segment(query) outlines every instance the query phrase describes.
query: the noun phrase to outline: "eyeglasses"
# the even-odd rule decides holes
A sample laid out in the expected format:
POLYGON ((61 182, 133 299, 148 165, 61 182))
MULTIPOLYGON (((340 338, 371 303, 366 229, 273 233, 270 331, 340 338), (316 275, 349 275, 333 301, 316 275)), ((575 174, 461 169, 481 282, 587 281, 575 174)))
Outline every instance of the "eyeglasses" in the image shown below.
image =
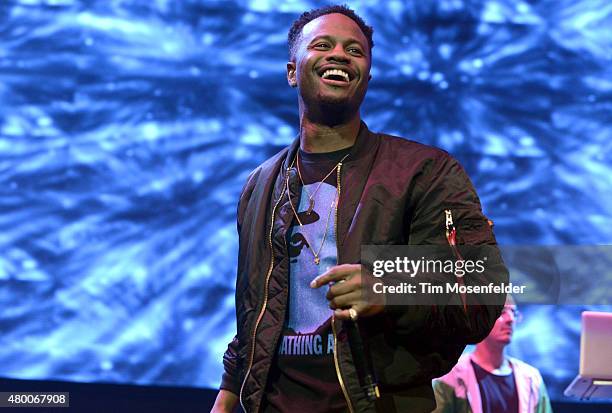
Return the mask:
POLYGON ((519 323, 523 321, 523 315, 518 309, 509 307, 505 307, 502 311, 500 317, 501 318, 507 321, 512 319, 515 323, 519 323))

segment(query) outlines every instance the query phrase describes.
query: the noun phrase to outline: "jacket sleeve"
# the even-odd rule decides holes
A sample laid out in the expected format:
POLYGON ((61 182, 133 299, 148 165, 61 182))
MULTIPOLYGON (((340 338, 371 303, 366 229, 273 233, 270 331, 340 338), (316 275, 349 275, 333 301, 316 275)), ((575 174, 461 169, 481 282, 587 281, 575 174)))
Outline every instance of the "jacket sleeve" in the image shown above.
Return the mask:
MULTIPOLYGON (((220 389, 224 389, 238 395, 240 391, 242 372, 244 361, 239 352, 240 342, 236 334, 229 344, 223 356, 223 361, 224 371, 221 382, 220 389)), ((255 169, 249 176, 241 192, 237 208, 237 232, 240 239, 245 210, 253 190, 258 175, 259 169, 255 169)), ((241 289, 236 288, 236 316, 242 307, 240 304, 243 299, 240 294, 241 289)), ((238 279, 240 271, 238 271, 237 278, 237 286, 241 280, 238 279)), ((239 257, 241 252, 239 248, 239 257)))
POLYGON ((223 359, 224 372, 222 378, 220 389, 227 390, 237 395, 239 394, 241 384, 239 370, 241 367, 242 361, 238 353, 238 339, 236 335, 228 345, 228 348, 224 354, 223 359))
POLYGON ((550 398, 548 394, 546 386, 543 380, 541 380, 540 385, 539 393, 539 397, 535 412, 538 413, 551 413, 553 412, 550 401, 550 398))
POLYGON ((436 404, 436 408, 431 413, 455 413, 455 397, 454 388, 446 383, 439 379, 435 379, 437 380, 433 380, 432 384, 434 392, 436 404))
MULTIPOLYGON (((408 239, 410 245, 448 245, 445 229, 445 210, 451 210, 457 234, 457 245, 489 245, 494 252, 487 262, 485 273, 469 280, 479 284, 508 282, 508 273, 500 254, 488 219, 483 215, 479 199, 469 178, 459 163, 445 152, 440 151, 438 155, 425 161, 416 180, 408 213, 410 224, 408 239)), ((496 298, 495 305, 485 305, 474 301, 471 294, 466 308, 456 304, 458 297, 453 297, 455 304, 428 306, 413 306, 405 310, 398 320, 398 326, 411 330, 424 327, 433 335, 460 345, 478 343, 488 335, 503 307, 505 296, 496 298)), ((453 278, 445 281, 455 281, 453 278)))

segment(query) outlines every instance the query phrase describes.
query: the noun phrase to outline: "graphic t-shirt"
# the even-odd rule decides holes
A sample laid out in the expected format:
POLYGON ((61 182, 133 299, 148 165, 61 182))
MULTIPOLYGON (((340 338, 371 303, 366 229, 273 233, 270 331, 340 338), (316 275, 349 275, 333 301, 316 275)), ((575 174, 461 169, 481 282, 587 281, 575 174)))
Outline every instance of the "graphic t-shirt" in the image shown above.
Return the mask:
POLYGON ((493 374, 484 369, 474 362, 471 361, 478 383, 480 391, 482 404, 482 409, 483 413, 518 413, 518 394, 516 390, 515 379, 514 374, 500 375, 493 374))
POLYGON ((332 311, 325 296, 328 288, 324 286, 317 289, 310 288, 310 282, 329 268, 337 264, 337 255, 335 227, 335 204, 337 200, 336 170, 323 183, 322 180, 351 149, 347 148, 339 151, 317 154, 300 151, 300 170, 304 183, 297 212, 303 226, 300 227, 295 217, 287 234, 287 244, 290 263, 288 308, 284 327, 270 373, 263 406, 265 412, 347 412, 347 406, 336 373, 333 356, 334 344, 331 323, 332 311), (308 247, 308 242, 320 258, 320 263, 315 265, 313 252, 308 247), (314 201, 312 211, 307 213, 310 205, 309 194, 314 201))

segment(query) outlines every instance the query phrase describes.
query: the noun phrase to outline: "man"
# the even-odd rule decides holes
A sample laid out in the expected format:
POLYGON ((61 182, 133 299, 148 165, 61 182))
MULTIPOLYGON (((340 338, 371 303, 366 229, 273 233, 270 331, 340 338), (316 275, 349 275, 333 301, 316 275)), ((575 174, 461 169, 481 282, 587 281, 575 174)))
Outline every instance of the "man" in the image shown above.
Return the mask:
POLYGON ((495 245, 494 236, 482 212, 477 195, 461 166, 444 151, 399 138, 370 132, 358 113, 367 90, 371 69, 372 31, 353 11, 342 6, 329 6, 302 14, 289 31, 290 60, 287 64, 287 83, 298 91, 300 135, 293 143, 252 172, 242 192, 238 207, 239 256, 236 293, 237 334, 224 355, 225 372, 213 412, 229 412, 239 403, 246 412, 429 412, 436 406, 430 380, 450 370, 467 343, 477 342, 487 336, 502 306, 439 306, 386 307, 366 301, 360 292, 366 277, 359 260, 361 244, 445 244, 445 210, 453 212, 460 242, 495 245), (380 389, 380 397, 375 403, 368 400, 360 386, 347 334, 347 326, 357 320, 380 389))
POLYGON ((501 314, 488 337, 478 344, 472 354, 462 356, 456 366, 446 375, 434 381, 434 388, 437 405, 435 413, 551 413, 552 409, 544 382, 538 370, 524 362, 506 355, 506 347, 511 341, 515 325, 522 320, 513 299, 510 295, 501 314))

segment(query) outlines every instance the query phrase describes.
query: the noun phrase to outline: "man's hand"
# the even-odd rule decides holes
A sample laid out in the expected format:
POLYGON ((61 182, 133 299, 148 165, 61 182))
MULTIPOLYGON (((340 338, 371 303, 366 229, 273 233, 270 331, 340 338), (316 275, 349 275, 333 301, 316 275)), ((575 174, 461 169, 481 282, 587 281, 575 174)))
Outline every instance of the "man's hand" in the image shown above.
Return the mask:
MULTIPOLYGON (((311 288, 318 288, 329 283, 330 287, 326 296, 329 301, 330 308, 334 310, 334 314, 336 318, 346 320, 351 319, 351 309, 356 312, 357 317, 371 316, 382 312, 384 307, 384 303, 370 303, 364 300, 363 285, 368 282, 368 278, 362 274, 362 264, 343 264, 332 267, 322 274, 315 278, 310 284, 311 288)), ((353 313, 353 319, 355 317, 355 313, 353 313)))

